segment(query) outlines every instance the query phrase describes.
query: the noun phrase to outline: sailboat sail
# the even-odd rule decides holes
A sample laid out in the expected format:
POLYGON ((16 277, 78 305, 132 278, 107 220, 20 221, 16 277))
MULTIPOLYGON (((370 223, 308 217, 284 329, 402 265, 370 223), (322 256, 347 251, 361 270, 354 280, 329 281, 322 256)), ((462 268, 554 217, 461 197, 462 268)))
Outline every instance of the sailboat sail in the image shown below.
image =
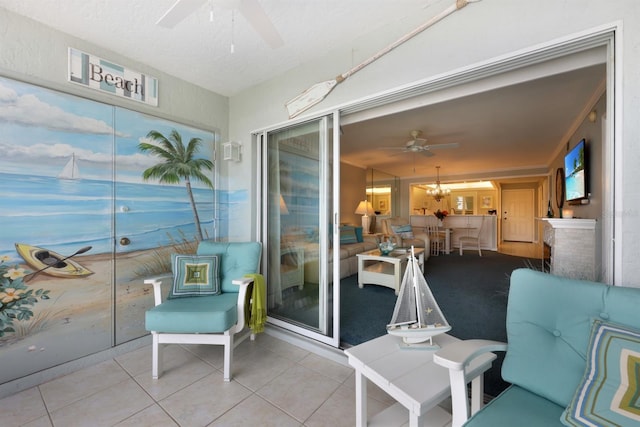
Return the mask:
POLYGON ((60 179, 69 179, 71 180, 80 179, 79 169, 76 162, 75 157, 75 153, 73 153, 71 158, 57 177, 60 179))
POLYGON ((428 285, 424 276, 418 268, 418 262, 414 255, 413 246, 408 261, 390 323, 387 327, 388 334, 402 336, 405 346, 418 346, 422 343, 429 341, 429 348, 433 348, 432 336, 447 332, 451 329, 436 301, 428 285))

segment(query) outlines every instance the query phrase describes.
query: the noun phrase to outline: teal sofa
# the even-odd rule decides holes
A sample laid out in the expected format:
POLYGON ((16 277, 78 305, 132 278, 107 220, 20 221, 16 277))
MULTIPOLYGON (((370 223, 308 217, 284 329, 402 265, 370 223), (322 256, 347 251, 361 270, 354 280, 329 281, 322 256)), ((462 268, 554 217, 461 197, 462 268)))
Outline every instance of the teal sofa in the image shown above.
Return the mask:
POLYGON ((516 426, 609 425, 632 426, 640 425, 640 403, 639 399, 640 365, 640 288, 616 287, 593 282, 563 278, 528 269, 517 269, 511 274, 506 322, 508 344, 482 340, 466 340, 440 349, 434 356, 434 362, 449 368, 452 390, 453 426, 516 426), (481 396, 472 396, 470 411, 463 368, 472 359, 483 353, 506 350, 501 373, 504 380, 512 385, 482 408, 481 396))

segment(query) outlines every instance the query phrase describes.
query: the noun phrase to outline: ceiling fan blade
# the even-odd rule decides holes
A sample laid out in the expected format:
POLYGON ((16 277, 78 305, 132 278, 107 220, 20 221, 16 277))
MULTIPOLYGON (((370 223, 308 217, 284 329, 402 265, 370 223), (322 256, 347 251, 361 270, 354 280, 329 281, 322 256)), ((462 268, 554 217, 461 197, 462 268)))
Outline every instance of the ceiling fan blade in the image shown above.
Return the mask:
POLYGON ((422 138, 417 138, 415 139, 410 140, 405 144, 408 148, 408 146, 423 146, 427 141, 426 139, 422 138))
POLYGON ((429 150, 422 150, 421 153, 423 155, 426 157, 433 157, 435 154, 429 150))
POLYGON ((457 143, 446 143, 442 144, 428 145, 424 146, 424 147, 426 151, 434 149, 456 148, 460 147, 459 146, 459 143, 455 142, 457 143))
POLYGON ((255 30, 266 42, 271 48, 277 48, 282 46, 284 42, 277 30, 264 10, 257 0, 241 0, 239 4, 239 10, 255 30))
POLYGON ((172 28, 205 3, 207 0, 177 0, 174 4, 155 24, 167 28, 172 28))

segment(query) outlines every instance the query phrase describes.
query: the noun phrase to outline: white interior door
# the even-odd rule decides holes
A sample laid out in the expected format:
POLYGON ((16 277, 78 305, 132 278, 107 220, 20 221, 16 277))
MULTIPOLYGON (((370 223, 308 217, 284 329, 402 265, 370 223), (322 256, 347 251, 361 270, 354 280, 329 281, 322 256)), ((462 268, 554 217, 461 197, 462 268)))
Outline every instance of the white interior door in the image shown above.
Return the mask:
POLYGON ((533 189, 518 189, 516 190, 502 190, 502 235, 504 241, 510 241, 533 242, 534 238, 534 227, 535 223, 534 214, 534 198, 535 194, 533 189))

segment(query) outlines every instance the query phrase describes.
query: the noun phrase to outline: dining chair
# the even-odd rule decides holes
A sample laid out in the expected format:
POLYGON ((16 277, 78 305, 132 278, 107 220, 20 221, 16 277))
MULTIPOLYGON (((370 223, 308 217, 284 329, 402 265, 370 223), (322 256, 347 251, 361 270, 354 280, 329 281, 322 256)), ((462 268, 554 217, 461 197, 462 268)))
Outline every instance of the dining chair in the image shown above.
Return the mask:
POLYGON ((473 235, 468 235, 459 237, 458 242, 459 240, 459 252, 462 257, 463 251, 466 245, 467 249, 473 248, 478 250, 479 256, 483 256, 482 255, 480 244, 480 238, 485 221, 485 217, 484 214, 481 218, 480 228, 479 226, 476 233, 472 236, 473 235))
POLYGON ((432 215, 427 217, 426 226, 427 234, 430 240, 430 245, 431 255, 438 255, 444 251, 445 245, 445 236, 443 232, 439 229, 438 220, 435 216, 432 215))

